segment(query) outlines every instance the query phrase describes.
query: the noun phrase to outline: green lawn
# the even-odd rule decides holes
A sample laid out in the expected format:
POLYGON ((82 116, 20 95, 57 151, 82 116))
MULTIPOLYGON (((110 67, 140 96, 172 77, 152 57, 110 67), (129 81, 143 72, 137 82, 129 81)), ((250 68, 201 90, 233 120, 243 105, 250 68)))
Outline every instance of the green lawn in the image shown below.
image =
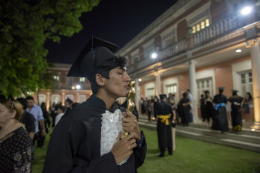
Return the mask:
MULTIPOLYGON (((260 154, 248 151, 203 142, 180 137, 176 137, 176 150, 171 157, 166 152, 166 157, 162 158, 157 157, 159 151, 157 141, 157 137, 156 133, 157 132, 142 128, 145 134, 148 145, 147 154, 144 165, 140 168, 138 170, 139 173, 260 173, 260 154)), ((33 169, 33 173, 40 173, 43 167, 43 165, 47 148, 39 149, 41 148, 35 148, 35 157, 37 161, 32 162, 33 169)), ((47 136, 45 145, 48 145, 49 137, 49 133, 47 136)))

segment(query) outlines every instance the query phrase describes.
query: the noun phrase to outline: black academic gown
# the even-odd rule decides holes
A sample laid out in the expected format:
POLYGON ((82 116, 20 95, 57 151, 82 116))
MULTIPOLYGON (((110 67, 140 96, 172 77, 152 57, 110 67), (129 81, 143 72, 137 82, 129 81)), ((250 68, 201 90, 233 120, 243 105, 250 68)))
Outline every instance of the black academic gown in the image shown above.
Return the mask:
POLYGON ((206 117, 205 114, 206 110, 205 109, 204 98, 200 99, 200 107, 201 113, 201 117, 203 120, 204 121, 206 117))
POLYGON ((156 108, 154 114, 156 118, 159 115, 169 115, 170 113, 171 117, 167 120, 169 121, 169 125, 167 125, 164 123, 162 123, 160 118, 158 118, 157 125, 157 131, 159 146, 160 149, 171 148, 172 148, 172 127, 173 111, 170 104, 169 104, 164 101, 157 103, 156 108))
MULTIPOLYGON (((137 172, 137 169, 144 163, 147 147, 145 139, 141 148, 137 147, 133 149, 133 153, 129 158, 126 163, 120 166, 117 165, 113 155, 111 152, 100 156, 101 125, 101 114, 105 113, 106 109, 105 103, 100 99, 93 95, 87 100, 87 101, 79 105, 65 114, 59 122, 52 133, 43 170, 43 173, 63 173, 67 172, 78 173, 127 173, 132 173, 137 172)), ((110 111, 114 112, 118 107, 121 111, 125 111, 125 108, 119 107, 114 103, 110 111)))
POLYGON ((241 108, 241 104, 243 100, 243 98, 238 96, 232 96, 227 100, 232 103, 231 107, 232 111, 231 112, 232 126, 235 127, 239 125, 240 126, 242 126, 242 115, 240 110, 241 108))
MULTIPOLYGON (((228 131, 229 131, 228 124, 227 116, 226 111, 226 107, 224 106, 220 106, 216 112, 215 110, 215 113, 213 117, 212 128, 213 130, 228 131)), ((225 95, 219 94, 217 95, 215 95, 213 101, 215 104, 224 103, 226 104, 227 102, 227 97, 225 95)))
MULTIPOLYGON (((215 113, 215 110, 212 103, 208 101, 206 101, 205 101, 206 99, 204 100, 204 104, 206 102, 205 107, 205 118, 208 119, 213 117, 215 113)), ((209 99, 212 100, 212 98, 209 99)))
POLYGON ((185 106, 181 105, 184 103, 186 104, 191 101, 187 98, 182 98, 178 104, 178 108, 177 111, 181 117, 181 122, 183 125, 187 125, 190 121, 190 105, 185 106))

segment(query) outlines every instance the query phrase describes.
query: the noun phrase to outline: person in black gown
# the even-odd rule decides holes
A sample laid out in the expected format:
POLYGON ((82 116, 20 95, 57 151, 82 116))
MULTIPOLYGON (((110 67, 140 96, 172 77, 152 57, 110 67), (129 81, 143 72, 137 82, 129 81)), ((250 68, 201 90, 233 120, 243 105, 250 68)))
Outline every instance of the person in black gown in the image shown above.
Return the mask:
MULTIPOLYGON (((157 109, 157 105, 159 102, 159 100, 157 96, 155 96, 153 100, 153 104, 154 112, 158 111, 155 109, 157 109)), ((155 114, 154 113, 154 118, 156 121, 156 117, 157 118, 155 114)))
POLYGON ((201 115, 202 121, 205 121, 206 120, 206 116, 205 113, 206 115, 205 111, 205 107, 204 100, 205 102, 204 94, 201 94, 200 105, 201 115))
POLYGON ((213 101, 211 97, 210 98, 210 94, 209 91, 204 91, 205 93, 204 106, 205 104, 205 120, 206 118, 209 126, 210 118, 212 118, 215 112, 213 105, 213 101))
POLYGON ((183 126, 188 126, 188 125, 190 121, 190 108, 191 110, 189 103, 190 105, 190 101, 188 97, 187 98, 187 94, 185 91, 183 94, 183 98, 179 101, 177 109, 178 114, 181 116, 181 122, 183 126))
POLYGON ((87 77, 91 84, 91 88, 93 93, 87 101, 79 105, 73 109, 65 113, 55 128, 52 134, 49 145, 43 170, 43 173, 62 173, 66 172, 81 173, 91 172, 100 173, 117 173, 121 172, 130 173, 135 173, 139 167, 143 164, 146 154, 147 146, 144 134, 139 128, 136 117, 124 108, 115 104, 116 99, 120 97, 126 97, 130 88, 129 85, 131 80, 126 71, 126 67, 127 59, 122 57, 117 57, 114 53, 118 47, 112 43, 93 37, 92 37, 73 64, 67 76, 70 77, 87 77), (121 140, 122 131, 130 132, 128 136, 121 140))
POLYGON ((156 105, 155 113, 154 113, 157 118, 158 116, 157 125, 157 131, 159 146, 161 152, 159 156, 160 157, 164 157, 165 155, 165 150, 167 147, 169 155, 172 155, 173 148, 171 147, 173 146, 172 141, 172 126, 173 112, 172 108, 170 104, 166 102, 166 96, 165 94, 161 94, 160 97, 161 98, 161 102, 156 105))
POLYGON ((219 87, 219 94, 215 95, 213 101, 216 104, 215 107, 216 112, 214 116, 213 117, 212 129, 215 130, 220 130, 222 134, 225 131, 229 131, 228 124, 227 116, 226 112, 226 108, 225 106, 227 102, 227 98, 226 96, 222 94, 224 90, 224 88, 223 87, 219 87))
POLYGON ((242 112, 241 106, 243 101, 243 98, 237 95, 238 90, 233 90, 232 95, 228 100, 230 102, 232 111, 231 110, 231 114, 232 128, 233 126, 232 130, 238 132, 242 130, 242 116, 241 112, 242 112))

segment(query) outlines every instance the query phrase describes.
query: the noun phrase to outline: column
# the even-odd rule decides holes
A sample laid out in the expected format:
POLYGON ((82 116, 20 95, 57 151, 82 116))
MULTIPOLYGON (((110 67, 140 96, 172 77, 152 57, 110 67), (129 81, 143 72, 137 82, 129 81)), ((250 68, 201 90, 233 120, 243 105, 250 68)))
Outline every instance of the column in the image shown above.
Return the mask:
POLYGON ((197 91, 196 82, 196 78, 195 74, 196 74, 195 68, 195 64, 197 64, 197 62, 193 60, 188 61, 187 63, 189 66, 189 76, 190 90, 192 97, 192 106, 193 122, 195 123, 199 122, 198 114, 197 99, 197 94, 196 89, 197 91))
POLYGON ((77 103, 79 103, 79 93, 76 93, 77 97, 77 103))
POLYGON ((50 92, 47 92, 47 100, 46 107, 47 105, 46 109, 47 107, 47 111, 51 105, 50 104, 50 92))
POLYGON ((155 75, 155 94, 156 96, 157 94, 158 98, 161 93, 161 81, 160 72, 158 71, 156 71, 154 75, 155 75))
POLYGON ((64 107, 65 103, 65 93, 62 93, 62 104, 64 107))
POLYGON ((256 129, 260 130, 260 67, 260 46, 259 41, 258 39, 254 39, 246 42, 246 47, 249 48, 250 48, 250 52, 252 65, 252 74, 253 90, 253 94, 254 112, 254 125, 250 127, 252 128, 250 129, 256 129))
POLYGON ((136 94, 135 99, 135 103, 137 111, 139 112, 139 99, 140 95, 139 90, 139 79, 137 78, 135 78, 135 90, 136 94))

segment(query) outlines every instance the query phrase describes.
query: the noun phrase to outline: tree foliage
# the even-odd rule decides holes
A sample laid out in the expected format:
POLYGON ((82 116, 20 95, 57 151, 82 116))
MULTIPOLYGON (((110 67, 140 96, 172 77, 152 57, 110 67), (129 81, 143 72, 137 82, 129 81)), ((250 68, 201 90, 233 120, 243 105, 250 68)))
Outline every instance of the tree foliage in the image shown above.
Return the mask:
POLYGON ((61 35, 70 37, 75 33, 79 32, 82 28, 79 18, 83 12, 91 11, 94 6, 98 5, 99 0, 0 0, 0 90, 5 96, 10 95, 15 96, 29 92, 35 92, 37 88, 46 88, 50 81, 42 80, 47 77, 45 73, 48 67, 46 57, 48 52, 43 45, 47 38, 59 43, 61 35))

